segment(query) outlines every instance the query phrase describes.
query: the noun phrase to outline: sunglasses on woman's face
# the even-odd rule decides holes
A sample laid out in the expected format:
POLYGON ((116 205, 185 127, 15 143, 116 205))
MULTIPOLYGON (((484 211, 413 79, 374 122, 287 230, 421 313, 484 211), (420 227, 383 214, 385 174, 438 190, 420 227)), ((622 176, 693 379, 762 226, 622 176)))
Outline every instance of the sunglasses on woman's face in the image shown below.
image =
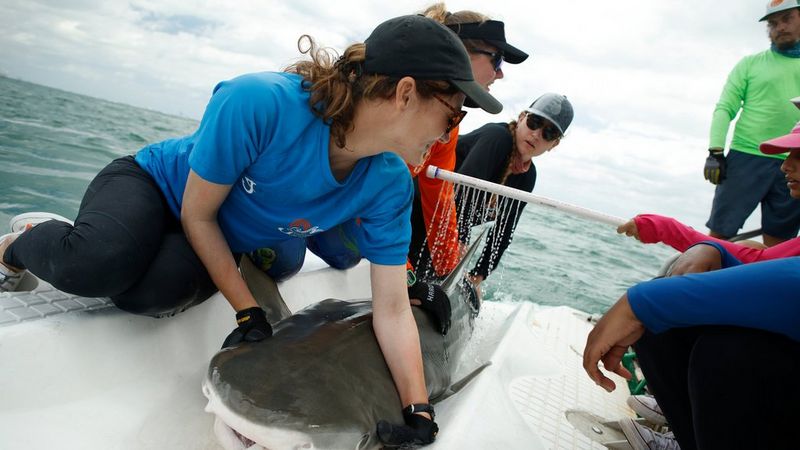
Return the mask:
POLYGON ((448 123, 447 127, 442 135, 448 135, 452 130, 458 126, 466 115, 468 111, 457 109, 451 105, 446 101, 437 95, 433 93, 433 97, 447 107, 452 113, 452 115, 448 117, 448 123))
POLYGON ((558 128, 547 120, 537 115, 531 113, 527 113, 526 125, 531 131, 542 128, 541 135, 545 141, 551 142, 561 137, 562 135, 558 128))
POLYGON ((470 48, 468 51, 472 53, 481 54, 489 56, 494 70, 497 72, 501 70, 504 55, 502 51, 493 52, 481 49, 474 48, 470 48))

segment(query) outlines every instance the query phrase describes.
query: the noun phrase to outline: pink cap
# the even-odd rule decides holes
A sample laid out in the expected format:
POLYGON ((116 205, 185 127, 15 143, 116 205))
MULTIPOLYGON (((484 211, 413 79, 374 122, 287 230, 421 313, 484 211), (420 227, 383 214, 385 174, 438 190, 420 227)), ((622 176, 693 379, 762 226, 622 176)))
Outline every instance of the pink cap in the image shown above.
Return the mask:
POLYGON ((790 133, 761 143, 759 148, 762 153, 767 154, 778 154, 788 152, 794 150, 800 150, 800 122, 798 122, 790 133))

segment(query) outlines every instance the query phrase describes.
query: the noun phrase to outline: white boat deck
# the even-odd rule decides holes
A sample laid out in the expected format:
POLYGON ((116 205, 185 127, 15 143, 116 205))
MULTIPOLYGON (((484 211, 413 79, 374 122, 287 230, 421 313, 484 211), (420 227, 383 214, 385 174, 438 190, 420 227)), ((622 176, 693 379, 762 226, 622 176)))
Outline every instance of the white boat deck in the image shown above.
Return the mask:
MULTIPOLYGON (((213 416, 203 411, 206 401, 200 388, 209 361, 233 326, 231 307, 219 295, 171 319, 154 319, 131 315, 117 310, 104 299, 86 299, 68 296, 42 282, 32 293, 0 293, 0 387, 0 449, 78 448, 83 449, 159 449, 170 448, 219 449, 213 430, 213 416)), ((490 360, 491 364, 457 394, 437 404, 437 418, 442 430, 432 449, 489 448, 528 449, 605 448, 584 435, 567 420, 566 411, 577 410, 610 420, 633 415, 624 403, 628 391, 622 379, 616 378, 619 388, 611 395, 594 385, 583 372, 580 354, 591 326, 585 314, 567 307, 540 308, 531 303, 514 304, 486 302, 459 372, 462 376, 490 360)), ((368 298, 367 264, 342 273, 314 264, 279 287, 289 309, 295 311, 317 300, 318 291, 332 298, 368 298)), ((614 440, 613 430, 598 426, 597 439, 614 440)))

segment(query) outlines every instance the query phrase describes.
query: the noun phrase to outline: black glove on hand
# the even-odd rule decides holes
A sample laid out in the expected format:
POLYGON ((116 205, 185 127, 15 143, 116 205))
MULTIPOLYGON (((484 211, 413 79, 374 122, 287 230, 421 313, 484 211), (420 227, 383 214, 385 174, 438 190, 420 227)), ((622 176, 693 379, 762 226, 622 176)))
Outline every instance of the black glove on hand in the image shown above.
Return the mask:
POLYGON ((386 447, 393 448, 399 447, 404 448, 411 448, 431 444, 434 440, 439 430, 437 425, 433 419, 435 417, 433 407, 429 404, 413 404, 403 409, 403 415, 406 425, 394 425, 384 420, 380 420, 377 424, 377 434, 379 439, 386 447), (418 414, 414 414, 413 411, 422 412, 427 412, 431 414, 432 419, 428 419, 418 414))
POLYGON ((706 160, 704 168, 704 178, 715 185, 721 184, 724 180, 726 176, 726 158, 723 151, 719 149, 709 149, 709 155, 706 160))
POLYGON ((237 312, 236 316, 238 327, 229 334, 223 343, 222 348, 232 347, 244 342, 256 342, 266 339, 272 335, 272 328, 266 319, 265 312, 259 307, 252 307, 237 312))
POLYGON ((432 313, 437 321, 442 334, 447 334, 451 321, 451 308, 449 298, 440 286, 418 281, 408 288, 408 293, 409 299, 417 299, 421 301, 421 308, 432 313))

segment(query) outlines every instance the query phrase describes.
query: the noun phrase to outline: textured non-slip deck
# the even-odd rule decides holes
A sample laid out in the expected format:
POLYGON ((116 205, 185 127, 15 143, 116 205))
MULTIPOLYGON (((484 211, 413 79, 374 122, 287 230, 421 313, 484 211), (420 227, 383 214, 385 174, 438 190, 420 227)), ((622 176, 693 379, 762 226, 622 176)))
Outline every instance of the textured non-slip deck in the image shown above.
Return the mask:
POLYGON ((537 431, 544 441, 556 449, 602 449, 607 448, 596 441, 615 441, 611 436, 594 436, 596 440, 591 439, 579 431, 565 416, 566 411, 580 410, 610 420, 634 416, 624 401, 628 395, 627 387, 621 378, 611 375, 617 384, 617 389, 612 393, 608 393, 594 384, 585 373, 582 364, 582 353, 587 334, 592 328, 590 316, 567 307, 543 308, 535 314, 533 322, 529 324, 534 333, 538 350, 556 357, 563 370, 555 376, 531 376, 518 378, 511 383, 509 393, 517 410, 528 424, 537 431))
POLYGON ((38 280, 24 280, 22 284, 31 283, 37 286, 32 291, 6 292, 0 293, 0 326, 6 326, 39 319, 46 317, 69 312, 95 310, 114 306, 109 298, 86 298, 65 293, 56 289, 49 284, 38 280))

